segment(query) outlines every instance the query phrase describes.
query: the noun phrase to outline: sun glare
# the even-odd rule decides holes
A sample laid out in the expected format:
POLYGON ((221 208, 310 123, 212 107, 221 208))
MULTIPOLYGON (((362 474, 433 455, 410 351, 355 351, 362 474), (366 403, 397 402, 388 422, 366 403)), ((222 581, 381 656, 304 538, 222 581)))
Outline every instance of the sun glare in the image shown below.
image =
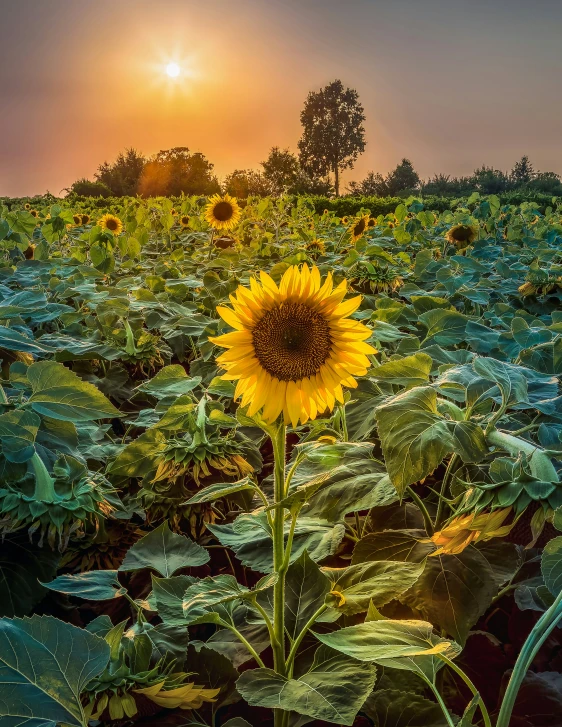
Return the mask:
POLYGON ((171 78, 175 78, 179 76, 180 72, 180 68, 178 64, 174 62, 171 62, 166 65, 166 70, 165 68, 167 75, 171 78))

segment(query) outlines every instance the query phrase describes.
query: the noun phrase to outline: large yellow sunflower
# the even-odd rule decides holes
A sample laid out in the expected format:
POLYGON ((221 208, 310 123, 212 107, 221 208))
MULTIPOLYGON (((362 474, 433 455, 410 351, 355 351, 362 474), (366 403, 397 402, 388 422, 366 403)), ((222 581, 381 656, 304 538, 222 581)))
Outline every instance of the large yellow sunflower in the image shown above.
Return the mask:
POLYGON ((115 235, 119 235, 122 231, 123 227, 121 220, 115 216, 109 213, 107 213, 99 220, 97 224, 101 227, 111 232, 115 235))
POLYGON ((445 237, 448 242, 455 245, 457 248, 462 249, 472 244, 476 238, 478 233, 478 228, 474 225, 456 224, 447 231, 445 237))
POLYGON ((226 231, 234 228, 240 219, 241 211, 236 199, 227 194, 223 196, 216 194, 210 198, 205 210, 205 220, 215 229, 221 231, 226 231))
POLYGON ((235 398, 241 397, 241 406, 250 406, 247 413, 251 416, 261 410, 264 421, 273 422, 282 412, 285 422, 296 426, 300 420, 303 424, 328 409, 332 410, 336 401, 344 403, 342 386, 357 387, 354 377, 364 375, 371 364, 366 355, 376 353, 376 349, 364 342, 372 333, 364 324, 348 318, 360 305, 361 295, 342 302, 347 290, 347 280, 334 288, 331 272, 323 283, 317 266, 310 268, 305 264, 300 270, 295 265, 286 270, 278 287, 268 273, 260 272, 260 280, 250 279, 250 289, 240 286, 230 298, 234 309, 218 306, 217 312, 236 331, 211 339, 214 343, 229 350, 219 356, 216 361, 226 370, 223 379, 237 381, 235 398))

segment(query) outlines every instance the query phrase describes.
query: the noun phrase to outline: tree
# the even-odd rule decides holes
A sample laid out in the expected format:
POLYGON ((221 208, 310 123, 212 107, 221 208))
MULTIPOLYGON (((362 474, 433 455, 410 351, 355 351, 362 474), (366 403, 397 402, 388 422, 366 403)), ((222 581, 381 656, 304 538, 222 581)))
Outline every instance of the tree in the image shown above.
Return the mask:
POLYGON ((554 196, 558 196, 562 195, 562 185, 560 175, 554 172, 537 172, 529 184, 531 190, 546 194, 550 194, 554 196))
POLYGON ((240 198, 246 198, 249 196, 268 196, 272 191, 271 186, 265 176, 259 172, 254 170, 235 170, 225 178, 223 187, 227 193, 240 198))
POLYGON ((68 190, 72 194, 88 197, 101 197, 106 198, 111 196, 111 190, 104 184, 100 182, 96 182, 83 178, 74 182, 68 190))
POLYGON ((503 171, 484 166, 475 170, 471 179, 473 185, 476 190, 484 194, 496 194, 504 192, 509 188, 509 180, 507 175, 503 171))
POLYGON ((139 152, 133 148, 128 148, 124 153, 120 152, 115 162, 112 164, 105 162, 99 166, 97 171, 94 175, 97 181, 107 186, 115 196, 131 196, 136 194, 139 180, 144 168, 146 161, 145 157, 139 152))
POLYGON ((407 190, 415 190, 419 187, 420 181, 419 175, 415 171, 410 160, 403 158, 394 170, 388 174, 385 180, 388 195, 392 196, 396 196, 399 192, 407 190))
POLYGON ((359 102, 357 91, 349 88, 344 89, 341 80, 336 80, 317 92, 310 92, 301 113, 301 121, 304 133, 298 143, 300 164, 310 176, 326 176, 333 172, 336 197, 339 196, 339 177, 342 170, 353 167, 357 157, 365 150, 364 108, 359 102))
POLYGON ((161 150, 146 163, 139 181, 138 192, 143 196, 177 196, 183 193, 190 195, 199 194, 209 195, 220 191, 220 186, 216 177, 212 172, 214 166, 201 152, 191 153, 188 147, 176 147, 168 150, 161 150))
POLYGON ((518 162, 516 162, 510 174, 510 180, 515 187, 526 186, 531 182, 535 176, 534 169, 530 161, 528 156, 524 155, 518 162))
POLYGON ((284 193, 295 194, 307 194, 328 195, 333 191, 329 180, 307 174, 301 166, 297 157, 287 148, 282 150, 278 147, 273 147, 270 151, 268 158, 261 163, 263 170, 263 176, 270 186, 272 195, 280 195, 284 193))
POLYGON ((358 196, 379 196, 381 197, 388 196, 388 188, 385 180, 381 174, 370 171, 367 175, 361 182, 351 182, 348 187, 350 194, 358 196))

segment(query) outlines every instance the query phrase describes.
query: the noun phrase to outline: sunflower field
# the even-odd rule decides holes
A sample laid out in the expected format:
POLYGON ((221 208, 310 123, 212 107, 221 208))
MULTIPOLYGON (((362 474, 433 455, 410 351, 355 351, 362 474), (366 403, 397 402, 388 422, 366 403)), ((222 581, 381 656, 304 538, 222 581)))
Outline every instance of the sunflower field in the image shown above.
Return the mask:
POLYGON ((179 727, 350 725, 370 727, 554 727, 562 722, 562 502, 562 200, 509 204, 476 194, 437 210, 412 197, 384 215, 364 206, 343 217, 308 197, 250 198, 215 197, 0 200, 0 727, 93 727, 100 725, 179 727))

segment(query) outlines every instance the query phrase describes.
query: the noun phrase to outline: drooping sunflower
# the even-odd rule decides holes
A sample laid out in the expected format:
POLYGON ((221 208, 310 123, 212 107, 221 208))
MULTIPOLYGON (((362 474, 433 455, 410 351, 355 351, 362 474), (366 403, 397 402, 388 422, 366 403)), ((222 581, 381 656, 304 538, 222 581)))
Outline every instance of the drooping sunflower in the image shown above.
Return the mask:
POLYGON ((326 410, 332 410, 336 401, 344 403, 342 386, 357 387, 355 377, 365 375, 370 364, 367 355, 377 353, 376 349, 364 342, 372 333, 364 324, 348 318, 360 305, 361 295, 342 302, 347 290, 346 279, 334 289, 331 272, 323 283, 319 269, 305 265, 300 269, 294 265, 286 271, 278 286, 268 274, 260 271, 260 280, 250 279, 250 289, 240 286, 231 300, 234 309, 218 306, 216 311, 235 331, 209 340, 229 350, 218 357, 217 361, 226 371, 222 379, 238 381, 234 398, 241 398, 241 406, 248 406, 249 417, 261 410, 264 421, 273 422, 282 412, 285 422, 293 425, 313 419, 326 410))
POLYGON ((215 229, 221 231, 227 231, 235 227, 239 220, 241 215, 241 211, 236 199, 227 194, 223 196, 216 194, 210 198, 205 210, 205 220, 215 229))
POLYGON ((180 225, 185 228, 189 226, 190 222, 190 218, 189 215, 182 215, 180 218, 180 225))
POLYGON ((109 213, 107 213, 99 220, 97 224, 101 227, 111 232, 116 236, 120 234, 123 228, 121 220, 117 217, 109 213))
POLYGON ((483 512, 463 515, 455 518, 447 525, 431 537, 431 541, 439 547, 429 555, 436 556, 443 554, 456 554, 460 553, 473 542, 487 541, 499 537, 503 537, 509 533, 514 523, 505 525, 504 522, 513 509, 508 507, 489 512, 483 512))
POLYGON ((325 244, 323 240, 317 238, 313 240, 307 244, 306 248, 309 253, 320 253, 320 254, 325 252, 326 248, 325 244))
POLYGON ((89 223, 90 221, 90 216, 87 214, 82 214, 81 217, 81 221, 82 225, 85 225, 89 223))
POLYGON ((367 228, 368 216, 359 217, 351 228, 351 233, 353 242, 359 239, 364 233, 367 228))
POLYGON ((455 245, 458 249, 464 249, 473 243, 476 238, 478 231, 475 225, 471 225, 457 224, 450 228, 446 234, 445 237, 448 242, 455 245))

